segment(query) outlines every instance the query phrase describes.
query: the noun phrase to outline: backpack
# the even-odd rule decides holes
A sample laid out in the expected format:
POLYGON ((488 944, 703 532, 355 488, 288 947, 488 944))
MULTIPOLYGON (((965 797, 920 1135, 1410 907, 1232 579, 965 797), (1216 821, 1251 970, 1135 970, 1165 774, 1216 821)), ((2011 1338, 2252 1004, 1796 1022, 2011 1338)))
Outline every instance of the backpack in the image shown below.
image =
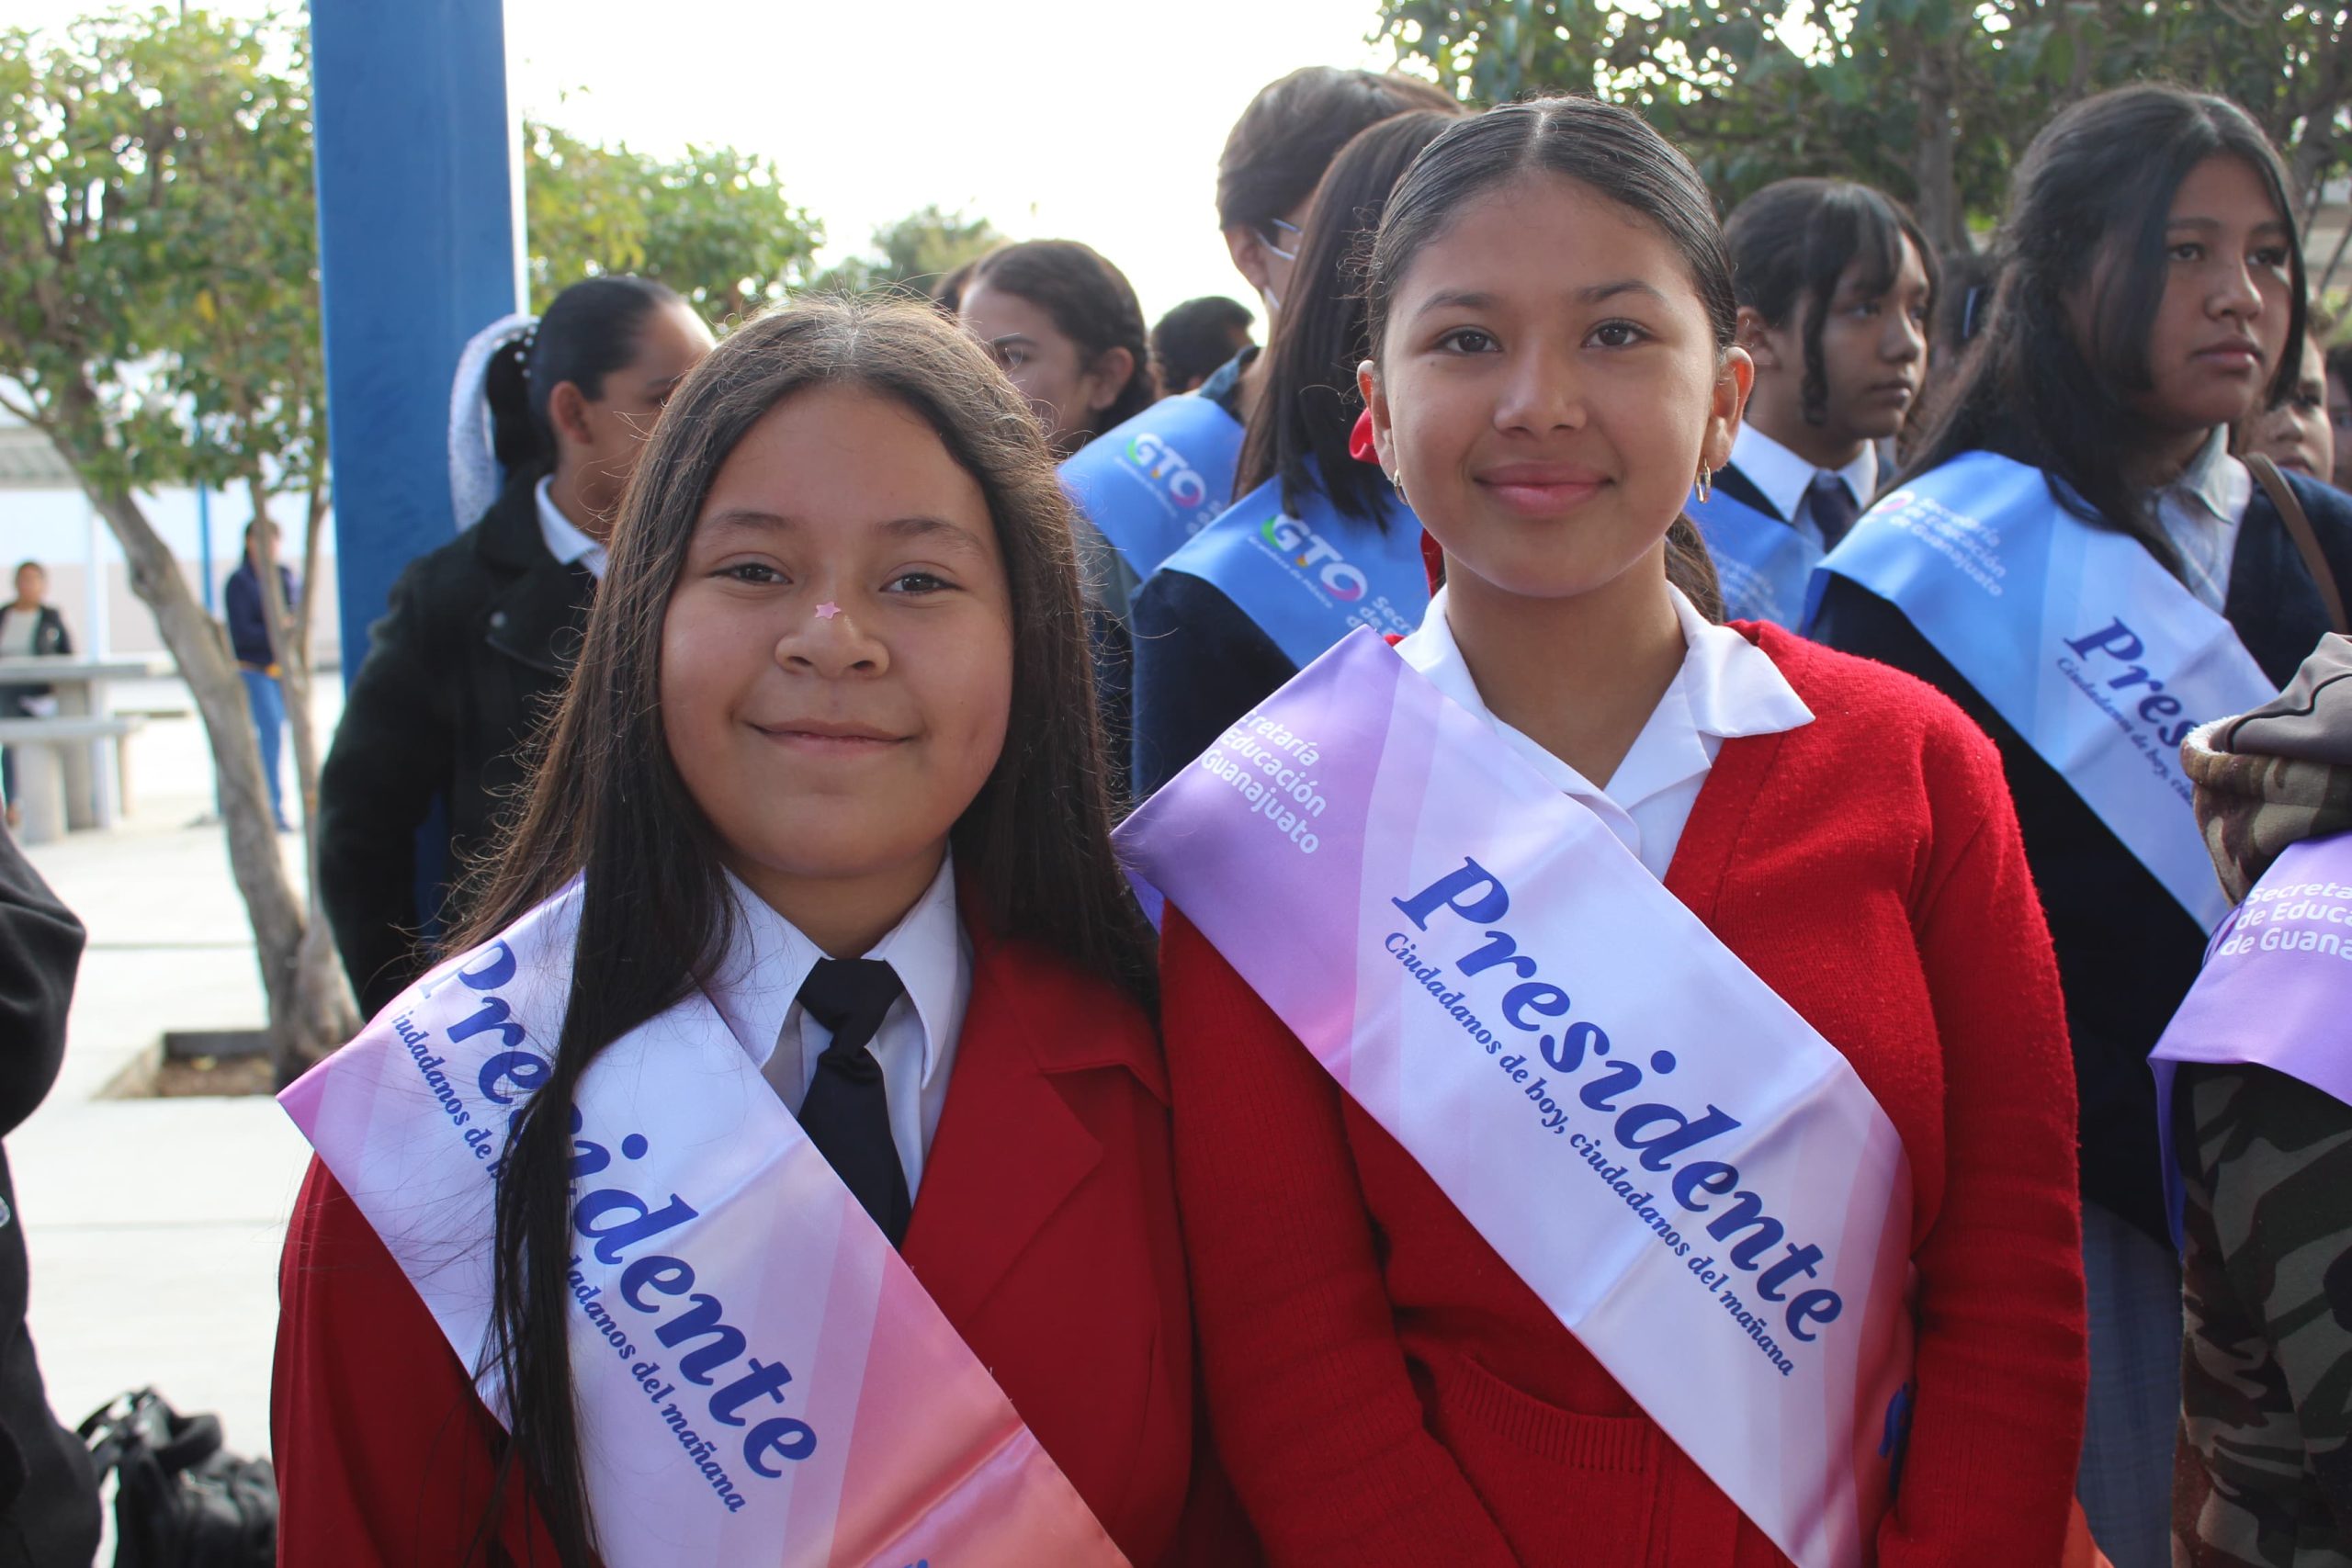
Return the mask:
POLYGON ((242 1459, 223 1450, 220 1423, 212 1414, 181 1416, 151 1388, 124 1394, 83 1421, 77 1430, 90 1446, 94 1468, 102 1480, 110 1472, 117 1473, 115 1568, 273 1568, 279 1498, 269 1461, 242 1459))

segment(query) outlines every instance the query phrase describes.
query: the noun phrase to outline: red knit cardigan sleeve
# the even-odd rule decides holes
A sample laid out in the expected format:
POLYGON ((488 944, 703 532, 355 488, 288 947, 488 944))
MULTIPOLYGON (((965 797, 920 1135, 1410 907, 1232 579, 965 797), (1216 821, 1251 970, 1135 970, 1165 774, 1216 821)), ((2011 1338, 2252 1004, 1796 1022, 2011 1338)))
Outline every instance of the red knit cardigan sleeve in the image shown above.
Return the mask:
POLYGON ((2075 1084, 2055 958, 1995 748, 1955 712, 1928 730, 1923 772, 1933 828, 1912 920, 1941 1043, 1945 1145, 1939 1213, 1914 1250, 1920 1289, 1915 1422, 1897 1502, 1880 1530, 1880 1568, 1946 1568, 1953 1562, 2055 1563, 2060 1560, 2082 1431, 2087 1368, 2076 1172, 2075 1084))
POLYGON ((1480 1568, 1516 1568, 1510 1548, 1448 1451, 1430 1432, 1398 1340, 1336 1086, 1261 1000, 1172 905, 1165 916, 1163 1009, 1167 1037, 1184 1045, 1169 1053, 1178 1179, 1207 1393, 1220 1454, 1272 1564, 1480 1568))

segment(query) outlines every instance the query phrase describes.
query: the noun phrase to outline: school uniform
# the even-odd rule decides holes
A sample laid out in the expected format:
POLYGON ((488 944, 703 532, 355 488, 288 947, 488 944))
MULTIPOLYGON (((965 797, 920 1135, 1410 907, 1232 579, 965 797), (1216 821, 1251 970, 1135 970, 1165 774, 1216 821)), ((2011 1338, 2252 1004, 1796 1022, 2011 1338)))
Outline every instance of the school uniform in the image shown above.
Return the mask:
POLYGON ((503 813, 514 808, 526 779, 519 750, 558 698, 580 648, 604 552, 554 508, 543 481, 513 483, 476 526, 412 563, 394 585, 385 615, 369 628, 367 656, 353 682, 320 779, 320 895, 363 1014, 372 1016, 427 967, 415 935, 436 911, 419 903, 417 833, 439 805, 447 816, 444 880, 458 873, 468 853, 487 845, 503 813))
POLYGON ((1745 504, 1792 527, 1820 549, 1831 547, 1876 495, 1881 475, 1878 453, 1867 443, 1853 462, 1838 468, 1821 469, 1751 423, 1740 424, 1728 464, 1715 471, 1712 483, 1745 504))
MULTIPOLYGON (((2074 1056, 2096 1358, 2092 1452, 2086 1457, 2084 1501, 2095 1534, 2120 1567, 2162 1558, 2172 1416, 2177 1405, 2180 1325, 2177 1269, 2164 1206, 2154 1089, 2146 1057, 2199 972, 2208 934, 2072 786, 1894 606, 1844 576, 1830 573, 1809 635, 1829 646, 1886 663, 1927 681, 1955 701, 1996 743, 2056 951, 2074 1056), (2114 1493, 2139 1528, 2120 1525, 2102 1497, 2107 1429, 2114 1430, 2114 1493)), ((2283 685, 2329 626, 2320 593, 2276 507, 2225 449, 2219 432, 2180 479, 2157 497, 2157 518, 2184 558, 2184 584, 2229 622, 2246 651, 2275 683, 2283 685)), ((2292 474, 2288 477, 2340 582, 2352 585, 2352 499, 2292 474)))
MULTIPOLYGON (((1165 1070, 1148 1019, 1110 985, 1030 942, 990 935, 968 890, 959 909, 947 872, 876 952, 905 984, 871 1046, 888 1089, 891 1129, 913 1201, 903 1259, 1114 1539, 1138 1565, 1166 1561, 1179 1537, 1194 1450, 1192 1331, 1174 1199, 1165 1070)), ((411 1283, 339 1184, 315 1161, 303 1188, 284 1254, 272 1427, 284 1501, 282 1561, 356 1563, 458 1562, 480 1515, 503 1434, 411 1283)), ((820 953, 804 935, 752 898, 738 945, 707 990, 733 1036, 791 1109, 797 1109, 829 1037, 795 997, 820 953)), ((510 1511, 503 1540, 508 1559, 548 1561, 546 1539, 526 1505, 510 1511)), ((1209 1562, 1247 1560, 1246 1547, 1212 1536, 1209 1562)))
MULTIPOLYGON (((1903 1139, 1915 1185, 1911 1247, 1918 1275, 1917 1411, 1899 1496, 1876 1541, 1881 1565, 2056 1562, 2066 1516, 2085 1372, 2066 1066, 2055 974, 1993 752, 1948 704, 1915 682, 1767 627, 1709 627, 1676 595, 1689 649, 1679 675, 1606 788, 1596 785, 1487 713, 1444 623, 1443 596, 1398 652, 1612 831, 1747 966, 1846 1055, 1903 1139)), ((1406 1149, 1345 1092, 1172 903, 1163 944, 1164 1023, 1177 1109, 1177 1167, 1215 1441, 1273 1563, 1745 1567, 1784 1561, 1510 1268, 1406 1149)))

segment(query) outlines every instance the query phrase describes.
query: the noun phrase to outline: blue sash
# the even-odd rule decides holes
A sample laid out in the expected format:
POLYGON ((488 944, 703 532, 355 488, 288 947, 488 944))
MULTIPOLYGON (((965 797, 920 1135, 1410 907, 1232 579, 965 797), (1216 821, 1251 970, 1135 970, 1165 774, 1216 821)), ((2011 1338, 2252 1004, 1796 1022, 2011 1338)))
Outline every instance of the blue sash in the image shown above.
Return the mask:
POLYGON ((1245 429, 1214 401, 1194 394, 1167 398, 1089 444, 1060 465, 1059 474, 1080 509, 1121 555, 1138 580, 1148 577, 1175 550, 1221 513, 1228 505, 1245 429))
POLYGON ((1400 503, 1389 509, 1385 530, 1340 514, 1318 487, 1307 493, 1300 515, 1285 511, 1278 477, 1235 502, 1217 520, 1169 557, 1160 570, 1194 576, 1219 589, 1295 662, 1303 669, 1360 625, 1382 634, 1409 632, 1418 626, 1430 598, 1418 519, 1400 503))
POLYGON ((1716 490, 1702 502, 1693 491, 1683 510, 1700 530, 1717 570, 1728 618, 1767 621, 1795 631, 1803 621, 1808 580, 1823 555, 1817 545, 1796 528, 1716 490))
POLYGON ((2277 688, 2240 643, 2229 622, 2199 601, 2132 537, 2087 525, 2057 504, 2042 471, 1986 452, 1960 457, 1877 502, 1824 562, 1814 581, 1807 621, 1817 608, 1825 573, 1839 573, 1901 609, 1912 625, 2078 795, 2192 917, 2209 931, 2230 911, 2191 810, 2192 787, 2180 764, 2179 745, 2194 726, 2266 703, 2277 688))

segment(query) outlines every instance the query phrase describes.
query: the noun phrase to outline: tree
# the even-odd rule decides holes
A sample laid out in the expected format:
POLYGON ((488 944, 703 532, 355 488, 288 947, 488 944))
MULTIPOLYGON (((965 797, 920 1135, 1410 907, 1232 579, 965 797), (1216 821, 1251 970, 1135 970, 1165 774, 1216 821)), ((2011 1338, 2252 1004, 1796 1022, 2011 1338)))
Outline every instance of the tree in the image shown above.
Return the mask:
POLYGON ((244 488, 267 558, 277 556, 272 501, 292 495, 304 512, 305 564, 297 603, 286 604, 274 572, 262 574, 285 676, 312 867, 317 743, 309 721, 307 638, 327 495, 306 61, 300 33, 271 21, 244 22, 155 11, 78 21, 51 45, 21 29, 0 31, 0 403, 49 436, 112 532, 200 713, 218 777, 232 869, 255 935, 273 1060, 284 1076, 348 1038, 359 1021, 316 902, 298 897, 276 841, 245 696, 221 628, 206 615, 137 495, 167 482, 244 488))
POLYGON ((628 272, 666 282, 716 321, 741 317, 784 298, 787 286, 803 278, 822 239, 821 228, 803 210, 786 200, 772 161, 729 148, 689 147, 683 159, 663 162, 617 144, 609 148, 590 143, 551 126, 533 122, 525 128, 525 196, 531 288, 541 302, 580 277, 628 272))
POLYGON ((946 275, 1003 243, 1005 239, 986 217, 968 217, 960 210, 948 213, 933 203, 872 231, 870 254, 846 260, 811 280, 810 288, 841 292, 859 292, 899 287, 929 294, 946 275))
POLYGON ((1969 227, 1996 215, 2013 161, 2055 110, 2089 91, 2159 75, 2229 95, 2245 106, 2286 152, 2309 202, 2352 153, 2352 12, 2340 4, 2232 0, 1383 0, 1381 35, 1468 98, 1499 102, 1538 86, 1587 91, 1635 107, 1688 152, 1727 207, 1770 181, 1797 173, 1842 175, 1878 184, 1912 202, 1931 241, 1948 251, 1969 246, 1969 227))

